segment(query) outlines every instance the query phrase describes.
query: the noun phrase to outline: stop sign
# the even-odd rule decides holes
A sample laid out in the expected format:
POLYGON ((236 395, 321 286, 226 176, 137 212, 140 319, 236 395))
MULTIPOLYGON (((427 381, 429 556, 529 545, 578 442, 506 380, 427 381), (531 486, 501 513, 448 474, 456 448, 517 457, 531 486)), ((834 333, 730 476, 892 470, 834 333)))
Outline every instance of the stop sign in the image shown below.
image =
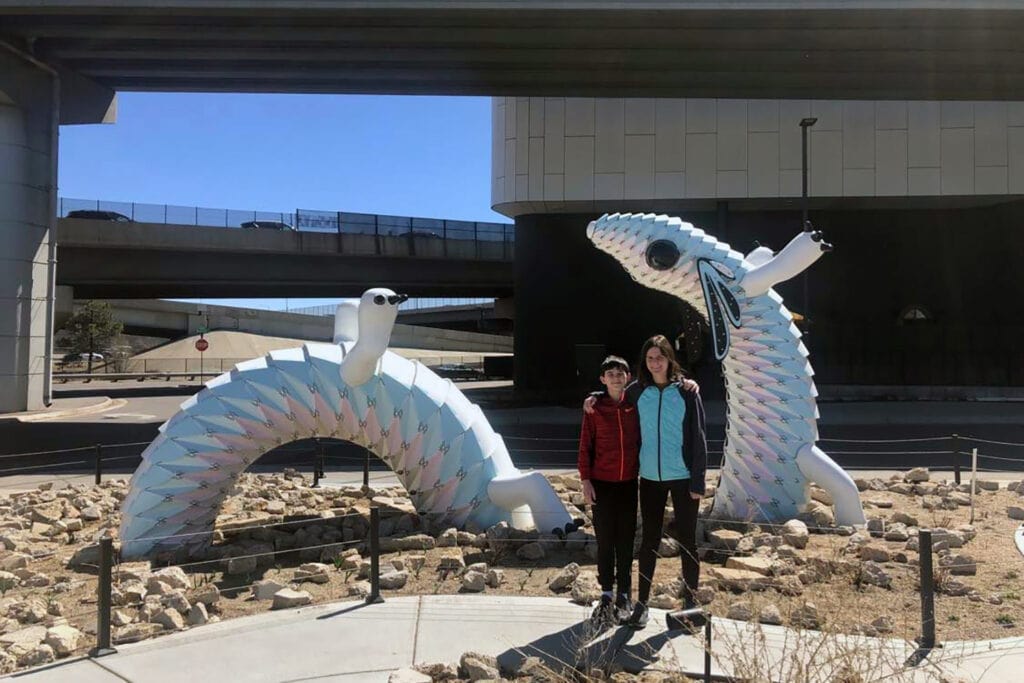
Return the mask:
POLYGON ((195 345, 196 350, 200 352, 204 352, 208 349, 209 345, 208 341, 202 338, 196 340, 195 345))

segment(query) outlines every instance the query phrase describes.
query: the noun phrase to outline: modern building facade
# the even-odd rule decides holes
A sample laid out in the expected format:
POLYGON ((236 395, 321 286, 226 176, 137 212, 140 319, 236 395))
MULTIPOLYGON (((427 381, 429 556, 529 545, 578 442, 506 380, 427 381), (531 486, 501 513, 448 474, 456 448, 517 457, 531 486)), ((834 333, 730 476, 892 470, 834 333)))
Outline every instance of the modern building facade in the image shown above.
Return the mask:
POLYGON ((1024 384, 1023 307, 1024 289, 1024 102, 982 101, 550 98, 495 98, 493 102, 492 207, 516 220, 516 380, 521 389, 552 394, 587 383, 596 358, 607 351, 633 356, 646 336, 661 332, 671 338, 700 326, 695 314, 667 296, 635 285, 618 265, 589 245, 583 233, 589 221, 605 212, 642 211, 680 215, 746 254, 758 242, 779 249, 801 229, 801 119, 817 118, 809 134, 809 217, 836 247, 805 278, 779 287, 790 309, 809 319, 804 329, 820 384, 1005 386, 1024 384))

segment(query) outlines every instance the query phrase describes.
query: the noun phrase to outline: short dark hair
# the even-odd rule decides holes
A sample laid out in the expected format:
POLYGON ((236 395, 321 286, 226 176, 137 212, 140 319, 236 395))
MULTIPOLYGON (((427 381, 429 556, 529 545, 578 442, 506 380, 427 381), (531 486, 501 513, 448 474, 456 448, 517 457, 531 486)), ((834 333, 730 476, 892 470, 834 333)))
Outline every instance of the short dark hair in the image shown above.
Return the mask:
POLYGON ((627 362, 622 358, 618 356, 610 355, 603 360, 600 367, 600 374, 604 374, 608 370, 617 368, 622 370, 627 373, 629 373, 630 369, 627 362))

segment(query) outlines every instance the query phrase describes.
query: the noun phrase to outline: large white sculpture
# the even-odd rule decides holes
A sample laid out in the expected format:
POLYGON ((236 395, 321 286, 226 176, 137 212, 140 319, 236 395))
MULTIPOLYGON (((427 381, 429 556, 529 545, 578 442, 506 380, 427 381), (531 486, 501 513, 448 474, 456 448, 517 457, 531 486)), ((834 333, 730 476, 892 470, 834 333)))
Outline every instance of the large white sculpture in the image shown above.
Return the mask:
POLYGON ((460 526, 471 521, 484 528, 504 520, 518 529, 534 526, 543 532, 573 530, 573 521, 547 480, 538 472, 522 473, 513 465, 502 438, 494 432, 482 412, 450 382, 421 365, 386 350, 399 305, 406 297, 380 287, 366 292, 358 303, 339 305, 335 328, 335 344, 309 344, 238 364, 235 369, 210 381, 202 391, 182 404, 180 412, 160 427, 160 433, 143 454, 143 461, 133 476, 121 512, 122 558, 140 557, 164 550, 192 549, 208 544, 214 521, 234 479, 266 451, 293 440, 329 436, 365 445, 393 469, 418 510, 435 522, 460 526))
POLYGON ((679 218, 649 214, 611 214, 590 223, 586 234, 599 249, 615 257, 638 283, 682 299, 708 318, 717 359, 723 363, 727 397, 727 422, 721 478, 714 502, 714 515, 740 519, 773 522, 785 521, 803 511, 809 501, 809 482, 815 482, 832 494, 838 524, 861 525, 866 522, 857 489, 851 478, 818 447, 816 393, 807 351, 791 316, 772 286, 795 276, 815 262, 830 246, 821 241, 820 233, 805 232, 797 236, 777 255, 761 246, 746 257, 679 218))

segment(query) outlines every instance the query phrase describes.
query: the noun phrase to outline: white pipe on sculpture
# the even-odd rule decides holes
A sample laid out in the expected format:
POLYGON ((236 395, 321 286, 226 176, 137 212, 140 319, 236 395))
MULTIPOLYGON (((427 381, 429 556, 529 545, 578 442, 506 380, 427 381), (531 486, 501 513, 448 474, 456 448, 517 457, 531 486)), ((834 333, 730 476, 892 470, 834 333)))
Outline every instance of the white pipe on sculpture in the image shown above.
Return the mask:
POLYGON ((561 533, 576 528, 571 516, 546 479, 537 473, 522 475, 512 462, 501 436, 495 433, 481 411, 456 387, 421 364, 386 350, 402 296, 383 288, 367 290, 355 311, 352 305, 340 304, 335 327, 336 344, 308 344, 238 364, 235 369, 210 381, 203 390, 183 403, 179 412, 160 427, 160 433, 143 454, 143 461, 133 476, 121 512, 122 558, 142 557, 165 551, 192 550, 208 545, 218 512, 235 479, 262 454, 287 442, 314 437, 335 438, 365 445, 393 469, 419 513, 436 523, 461 527, 471 522, 484 529, 503 520, 514 527, 561 533))
POLYGON ((714 502, 714 514, 738 519, 773 522, 785 521, 804 511, 810 501, 810 485, 812 481, 832 494, 838 524, 861 525, 866 523, 858 492, 851 478, 818 447, 816 391, 808 355, 791 315, 771 286, 796 276, 832 248, 817 233, 805 232, 795 237, 777 256, 760 246, 747 257, 679 218, 650 214, 610 214, 589 224, 586 235, 598 248, 616 258, 638 283, 680 298, 708 319, 716 358, 722 362, 727 394, 727 427, 721 476, 714 502))

